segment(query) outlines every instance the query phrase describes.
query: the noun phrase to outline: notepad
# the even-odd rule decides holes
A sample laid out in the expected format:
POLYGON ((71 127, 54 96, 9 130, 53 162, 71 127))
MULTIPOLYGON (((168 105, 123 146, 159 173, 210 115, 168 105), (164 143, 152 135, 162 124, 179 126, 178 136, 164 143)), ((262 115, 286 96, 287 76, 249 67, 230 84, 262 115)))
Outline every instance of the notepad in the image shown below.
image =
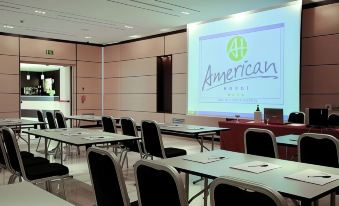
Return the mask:
POLYGON ((229 167, 231 168, 241 170, 258 174, 259 173, 260 173, 275 169, 282 167, 279 165, 274 164, 260 161, 252 161, 250 162, 249 162, 234 166, 229 167))
POLYGON ((322 185, 323 185, 327 184, 331 182, 339 179, 339 176, 327 173, 317 170, 312 169, 308 169, 300 172, 295 173, 284 177, 287 178, 296 180, 313 184, 322 185))
POLYGON ((214 162, 225 159, 228 159, 228 157, 215 155, 198 154, 190 156, 187 156, 183 158, 184 160, 196 162, 200 163, 205 164, 209 163, 214 162))

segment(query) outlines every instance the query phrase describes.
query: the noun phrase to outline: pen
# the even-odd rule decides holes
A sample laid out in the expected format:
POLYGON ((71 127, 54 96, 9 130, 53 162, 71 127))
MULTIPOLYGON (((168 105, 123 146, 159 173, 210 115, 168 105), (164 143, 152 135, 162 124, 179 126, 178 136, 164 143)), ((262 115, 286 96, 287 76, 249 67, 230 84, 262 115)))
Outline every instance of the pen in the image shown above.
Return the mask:
POLYGON ((306 176, 309 178, 316 177, 327 178, 331 178, 331 176, 329 175, 316 175, 312 176, 306 176))
POLYGON ((250 165, 247 167, 267 167, 269 165, 267 164, 263 164, 259 165, 250 165))

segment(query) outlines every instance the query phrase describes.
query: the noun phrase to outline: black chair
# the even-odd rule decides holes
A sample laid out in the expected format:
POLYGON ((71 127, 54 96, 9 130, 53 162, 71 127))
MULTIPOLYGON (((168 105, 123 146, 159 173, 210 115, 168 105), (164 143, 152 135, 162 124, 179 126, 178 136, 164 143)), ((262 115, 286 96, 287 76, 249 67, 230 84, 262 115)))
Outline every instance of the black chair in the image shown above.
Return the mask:
POLYGON ((56 129, 57 127, 57 123, 55 121, 54 114, 52 112, 48 111, 46 113, 47 122, 48 122, 49 129, 56 129))
MULTIPOLYGON (((122 132, 123 135, 133 136, 138 137, 138 132, 136 126, 136 125, 133 119, 129 117, 122 117, 121 116, 120 121, 122 132)), ((141 158, 143 157, 143 153, 142 149, 143 145, 139 140, 136 140, 132 141, 124 141, 123 144, 126 148, 124 158, 123 156, 122 167, 124 164, 126 158, 127 166, 128 168, 128 158, 127 153, 130 151, 139 153, 141 158)))
POLYGON ((338 127, 339 125, 339 115, 337 114, 333 114, 335 113, 331 114, 328 116, 328 126, 331 127, 338 127))
MULTIPOLYGON (((45 123, 45 118, 43 112, 41 110, 37 110, 37 114, 38 120, 39 122, 43 122, 45 123)), ((47 129, 47 128, 46 124, 40 124, 40 126, 39 124, 40 129, 47 129)), ((40 145, 41 139, 41 138, 40 136, 38 142, 36 149, 37 153, 40 145)))
POLYGON ((305 114, 302 112, 293 112, 289 114, 288 121, 290 123, 306 124, 305 123, 305 114))
POLYGON ((161 134, 160 129, 158 125, 155 121, 151 120, 145 120, 141 122, 142 137, 142 141, 144 145, 144 149, 146 157, 151 156, 152 159, 154 157, 153 156, 161 158, 167 158, 185 155, 187 154, 186 150, 175 148, 170 147, 168 148, 164 148, 161 134))
MULTIPOLYGON (((298 154, 299 162, 301 162, 325 166, 339 168, 339 143, 337 139, 331 135, 325 134, 308 133, 304 133, 299 137, 298 142, 298 154)), ((335 206, 335 193, 331 193, 331 206, 335 206)))
POLYGON ((252 205, 269 206, 287 206, 286 202, 280 193, 264 185, 256 183, 238 179, 227 177, 222 177, 214 180, 211 184, 211 206, 237 205, 242 206, 252 205))
POLYGON ((275 136, 270 130, 264 129, 254 128, 250 128, 245 131, 244 137, 245 153, 255 155, 274 158, 279 158, 279 157, 276 140, 275 136))
POLYGON ((139 205, 150 206, 188 206, 187 198, 183 183, 180 177, 178 172, 171 166, 159 163, 149 160, 140 160, 136 162, 134 168, 134 172, 136 180, 136 184, 137 188, 139 205))
POLYGON ((2 130, 3 134, 2 139, 3 137, 3 143, 5 152, 4 152, 7 156, 8 162, 11 168, 16 176, 25 178, 23 179, 33 183, 46 182, 46 189, 50 192, 49 181, 58 179, 62 180, 62 186, 64 186, 63 182, 63 178, 68 177, 69 172, 68 168, 60 164, 56 163, 46 163, 42 164, 42 163, 31 165, 33 164, 25 164, 25 160, 21 157, 19 147, 13 131, 9 128, 5 127, 2 130))
POLYGON ((138 205, 137 201, 130 204, 130 202, 126 188, 123 175, 122 170, 119 164, 118 158, 114 155, 112 155, 108 152, 97 148, 92 147, 87 149, 87 158, 91 179, 92 184, 94 189, 96 198, 97 206, 121 206, 138 205))
POLYGON ((110 116, 102 116, 103 131, 105 132, 116 133, 117 133, 116 123, 114 118, 110 116))
POLYGON ((63 113, 60 111, 56 111, 55 113, 55 117, 57 122, 58 128, 67 128, 67 126, 63 113))

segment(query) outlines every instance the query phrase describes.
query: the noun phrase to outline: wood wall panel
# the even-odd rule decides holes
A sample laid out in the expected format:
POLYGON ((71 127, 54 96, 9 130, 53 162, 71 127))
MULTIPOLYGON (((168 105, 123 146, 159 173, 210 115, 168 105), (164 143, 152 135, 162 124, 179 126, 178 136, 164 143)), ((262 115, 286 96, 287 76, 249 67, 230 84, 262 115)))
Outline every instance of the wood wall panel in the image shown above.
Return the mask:
POLYGON ((187 112, 187 95, 185 94, 173 94, 172 97, 172 113, 177 114, 186 114, 187 112))
POLYGON ((20 56, 35 57, 51 59, 59 59, 72 60, 76 60, 76 45, 71 43, 67 43, 51 41, 35 39, 24 38, 20 38, 20 56), (54 55, 48 55, 46 54, 46 50, 52 50, 54 51, 54 55))
POLYGON ((20 93, 19 86, 20 85, 19 80, 19 75, 14 75, 0 74, 0 93, 15 93, 19 94, 20 93))
POLYGON ((120 77, 121 76, 120 74, 121 70, 120 67, 121 63, 119 62, 108 62, 110 63, 105 63, 104 68, 104 78, 120 77))
POLYGON ((72 66, 76 65, 76 61, 75 60, 71 60, 53 59, 40 58, 34 57, 20 57, 20 61, 23 63, 41 64, 61 65, 69 66, 72 65, 72 66))
MULTIPOLYGON (((97 110, 93 109, 88 110, 84 109, 86 110, 79 109, 81 110, 77 110, 77 114, 87 114, 94 113, 94 115, 100 115, 98 116, 102 115, 102 111, 101 110, 97 110)), ((94 124, 92 123, 86 123, 89 124, 94 124)), ((84 125, 82 122, 81 125, 84 125)))
POLYGON ((77 92, 78 94, 87 93, 94 93, 101 94, 102 84, 102 80, 98 78, 77 78, 77 92))
POLYGON ((104 61, 107 62, 120 61, 120 45, 112 45, 114 46, 109 46, 105 47, 104 52, 104 61))
POLYGON ((111 78, 107 79, 104 79, 104 91, 105 95, 107 92, 107 94, 112 93, 110 94, 114 93, 117 94, 115 93, 120 93, 120 79, 122 78, 111 78))
POLYGON ((105 109, 103 113, 105 115, 107 115, 119 118, 121 117, 120 114, 120 110, 115 110, 105 109))
POLYGON ((331 4, 318 7, 310 9, 307 9, 303 11, 302 31, 302 35, 303 37, 307 37, 321 35, 325 35, 330 34, 339 33, 339 21, 336 19, 339 19, 339 3, 335 3, 337 4, 331 4))
POLYGON ((77 44, 77 60, 84 61, 97 62, 101 63, 102 59, 102 55, 101 48, 103 47, 95 46, 85 45, 81 44, 77 44))
POLYGON ((105 109, 114 110, 119 110, 120 108, 120 95, 118 94, 105 94, 104 99, 104 107, 105 109))
POLYGON ((77 110, 97 110, 101 109, 101 94, 77 94, 77 110), (82 104, 81 100, 81 96, 84 96, 82 95, 86 96, 86 99, 82 104))
POLYGON ((165 114, 165 122, 167 123, 171 123, 173 118, 178 118, 185 119, 185 123, 187 124, 202 125, 209 126, 213 126, 218 127, 218 121, 223 121, 226 119, 224 118, 215 117, 199 116, 188 115, 174 114, 165 114))
POLYGON ((0 118, 19 118, 19 111, 15 112, 0 112, 0 118))
POLYGON ((155 38, 128 43, 120 45, 120 50, 121 60, 127 60, 138 59, 142 58, 159 56, 164 55, 164 37, 157 37, 159 38, 155 38))
POLYGON ((0 73, 5 74, 19 74, 19 57, 17 56, 12 56, 0 55, 0 63, 1 61, 0 73))
POLYGON ((164 121, 164 114, 162 113, 145 112, 129 111, 119 111, 119 116, 122 117, 132 117, 138 125, 139 124, 140 124, 142 120, 154 120, 160 123, 163 123, 164 121))
POLYGON ((14 55, 18 56, 19 54, 19 39, 18 37, 4 36, 0 35, 0 54, 10 55, 14 55))
POLYGON ((321 108, 325 107, 325 104, 330 104, 333 106, 339 106, 339 94, 335 95, 327 95, 323 94, 325 95, 301 95, 301 111, 305 111, 305 108, 311 107, 316 108, 321 108))
POLYGON ((339 94, 339 88, 338 84, 339 76, 339 65, 322 65, 320 66, 306 66, 302 67, 301 93, 303 94, 307 93, 308 94, 318 94, 323 93, 327 94, 330 93, 334 93, 339 94))
POLYGON ((187 52, 187 34, 188 33, 185 32, 181 33, 165 36, 165 54, 173 54, 187 52))
POLYGON ((19 98, 19 94, 0 94, 1 104, 0 109, 0 113, 11 113, 18 112, 19 110, 19 104, 20 100, 19 98))
POLYGON ((77 77, 84 77, 97 78, 101 78, 101 72, 102 74, 101 67, 101 63, 97 63, 89 62, 78 61, 77 64, 77 77))
POLYGON ((172 66, 173 71, 172 72, 173 74, 180 73, 187 73, 188 71, 188 60, 187 53, 182 53, 184 54, 177 54, 173 55, 172 66))
POLYGON ((121 77, 134 76, 153 75, 156 75, 156 67, 157 65, 156 58, 145 58, 143 59, 134 60, 126 61, 122 61, 120 67, 120 75, 121 77))
POLYGON ((339 52, 339 34, 335 34, 337 35, 332 35, 322 36, 310 38, 304 38, 302 41, 302 65, 311 65, 334 64, 339 64, 339 60, 338 56, 339 52))
POLYGON ((142 76, 138 77, 133 77, 121 78, 120 81, 120 93, 146 93, 144 94, 150 93, 154 93, 154 95, 157 91, 156 84, 156 77, 154 76, 142 76))
POLYGON ((121 94, 121 110, 143 111, 152 112, 156 112, 156 94, 121 94))
POLYGON ((187 74, 173 74, 172 79, 172 92, 173 94, 180 93, 187 93, 187 74))

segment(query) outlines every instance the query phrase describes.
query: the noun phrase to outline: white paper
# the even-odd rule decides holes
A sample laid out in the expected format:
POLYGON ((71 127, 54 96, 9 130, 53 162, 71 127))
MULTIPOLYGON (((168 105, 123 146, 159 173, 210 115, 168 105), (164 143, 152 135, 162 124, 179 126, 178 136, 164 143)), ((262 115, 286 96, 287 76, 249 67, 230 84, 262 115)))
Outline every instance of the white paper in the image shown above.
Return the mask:
POLYGON ((249 162, 234 166, 229 167, 231 168, 241 170, 249 172, 256 173, 256 174, 271 170, 276 169, 282 167, 279 165, 277 165, 270 163, 259 161, 253 161, 249 162))
POLYGON ((228 157, 222 156, 213 155, 209 155, 209 156, 205 154, 197 154, 190 156, 186 156, 186 157, 182 159, 186 160, 196 162, 204 164, 213 162, 225 159, 228 159, 228 157))
POLYGON ((292 179, 304 182, 320 185, 324 185, 331 182, 339 179, 339 176, 337 175, 330 174, 317 170, 312 169, 308 169, 297 173, 295 173, 285 177, 286 178, 292 179))

